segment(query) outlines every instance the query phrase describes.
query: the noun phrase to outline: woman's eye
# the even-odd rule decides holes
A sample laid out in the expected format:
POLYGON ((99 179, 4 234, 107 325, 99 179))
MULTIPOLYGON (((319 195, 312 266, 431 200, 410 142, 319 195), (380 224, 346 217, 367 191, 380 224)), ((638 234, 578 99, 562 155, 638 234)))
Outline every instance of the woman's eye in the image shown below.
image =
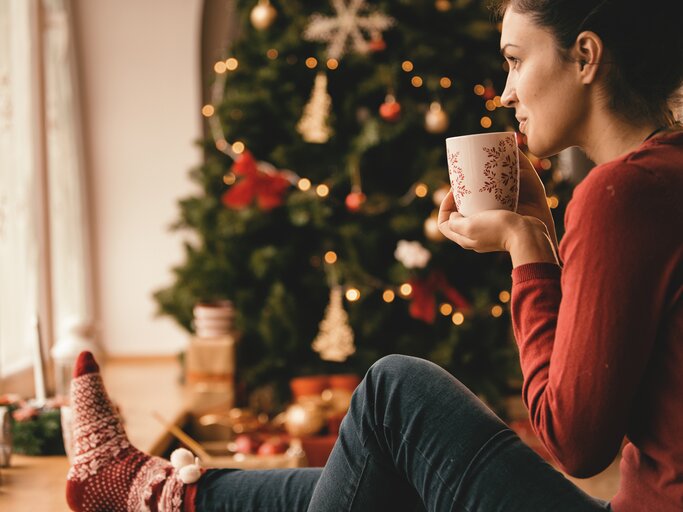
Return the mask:
POLYGON ((511 69, 514 69, 519 63, 521 61, 517 58, 511 56, 507 56, 506 59, 511 69))

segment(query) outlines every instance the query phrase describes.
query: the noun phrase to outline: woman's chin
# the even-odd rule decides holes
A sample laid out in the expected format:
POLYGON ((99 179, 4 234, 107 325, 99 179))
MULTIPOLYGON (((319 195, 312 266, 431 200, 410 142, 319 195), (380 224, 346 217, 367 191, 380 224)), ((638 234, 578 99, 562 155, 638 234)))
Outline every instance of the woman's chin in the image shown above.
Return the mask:
POLYGON ((551 145, 546 142, 537 140, 537 139, 531 136, 527 135, 527 147, 530 152, 534 155, 539 158, 548 158, 557 154, 565 147, 556 147, 551 145))

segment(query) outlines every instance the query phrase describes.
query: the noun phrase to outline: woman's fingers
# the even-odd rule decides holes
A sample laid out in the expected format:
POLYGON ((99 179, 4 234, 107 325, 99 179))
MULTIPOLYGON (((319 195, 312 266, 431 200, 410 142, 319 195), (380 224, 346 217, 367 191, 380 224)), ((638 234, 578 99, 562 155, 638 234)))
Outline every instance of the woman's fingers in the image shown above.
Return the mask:
POLYGON ((443 223, 448 221, 451 213, 457 212, 457 207, 454 200, 452 188, 449 191, 444 198, 441 203, 438 216, 438 224, 440 225, 443 223))

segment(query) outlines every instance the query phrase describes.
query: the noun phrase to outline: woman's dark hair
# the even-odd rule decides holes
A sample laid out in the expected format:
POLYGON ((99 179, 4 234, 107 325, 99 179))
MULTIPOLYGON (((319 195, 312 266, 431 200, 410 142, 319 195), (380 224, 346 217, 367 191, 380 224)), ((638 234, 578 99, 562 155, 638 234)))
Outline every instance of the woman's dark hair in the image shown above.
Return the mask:
POLYGON ((606 87, 609 94, 609 106, 612 111, 631 121, 653 120, 661 125, 673 123, 672 109, 681 101, 683 78, 683 0, 650 1, 640 0, 497 0, 492 7, 500 18, 508 7, 520 14, 530 15, 536 24, 549 30, 555 35, 560 53, 567 59, 568 51, 582 31, 593 31, 602 39, 605 46, 603 61, 607 63, 606 87))

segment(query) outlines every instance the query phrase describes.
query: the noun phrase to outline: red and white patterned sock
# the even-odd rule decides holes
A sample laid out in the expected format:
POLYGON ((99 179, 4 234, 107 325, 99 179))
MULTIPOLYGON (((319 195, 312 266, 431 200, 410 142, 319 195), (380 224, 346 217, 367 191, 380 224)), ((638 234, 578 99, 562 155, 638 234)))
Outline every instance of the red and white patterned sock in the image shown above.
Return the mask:
POLYGON ((71 405, 73 413, 73 465, 70 469, 67 478, 66 498, 70 509, 79 512, 129 511, 170 512, 193 512, 197 484, 183 484, 178 474, 169 461, 145 454, 131 445, 124 430, 121 420, 106 393, 96 361, 90 352, 82 352, 76 362, 71 389, 71 405))

